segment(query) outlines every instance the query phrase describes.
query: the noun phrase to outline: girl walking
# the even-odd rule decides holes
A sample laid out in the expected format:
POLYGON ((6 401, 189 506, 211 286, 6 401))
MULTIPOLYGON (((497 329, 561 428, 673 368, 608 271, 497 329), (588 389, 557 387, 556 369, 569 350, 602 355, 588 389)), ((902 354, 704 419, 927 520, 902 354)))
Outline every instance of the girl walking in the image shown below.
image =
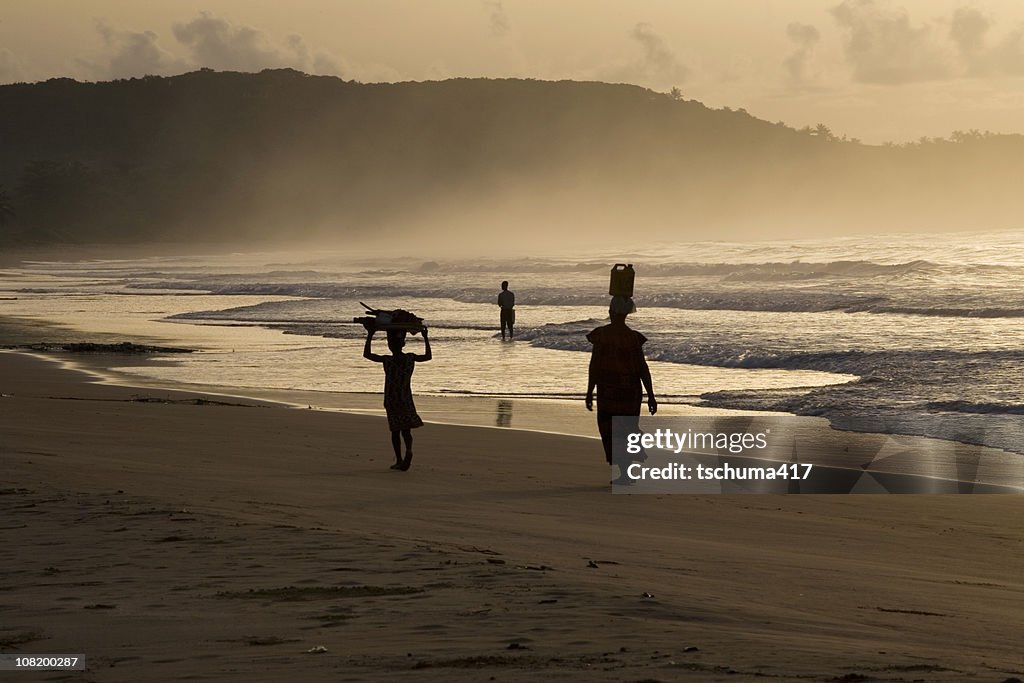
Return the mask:
POLYGON ((387 415, 395 457, 395 462, 390 469, 406 471, 410 468, 413 455, 412 446, 413 440, 411 430, 423 426, 423 421, 416 412, 411 389, 411 379, 416 363, 430 361, 432 356, 428 334, 428 330, 424 327, 422 331, 425 353, 421 355, 403 352, 407 335, 405 331, 387 331, 387 342, 392 355, 379 355, 372 352, 371 347, 374 330, 369 328, 363 354, 366 359, 382 364, 385 376, 384 395, 384 405, 387 415), (401 442, 404 439, 406 449, 404 459, 401 453, 401 442))

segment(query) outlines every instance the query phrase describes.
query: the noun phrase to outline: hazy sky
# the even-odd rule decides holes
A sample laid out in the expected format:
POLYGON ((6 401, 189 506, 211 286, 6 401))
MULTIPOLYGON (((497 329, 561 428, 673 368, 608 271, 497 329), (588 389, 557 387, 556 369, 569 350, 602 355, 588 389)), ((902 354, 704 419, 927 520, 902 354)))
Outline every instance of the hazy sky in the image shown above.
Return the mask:
POLYGON ((741 107, 760 117, 797 126, 824 122, 836 131, 871 142, 914 139, 973 128, 1024 133, 1024 2, 1013 0, 524 0, 0 0, 0 83, 64 76, 85 80, 184 72, 201 66, 248 71, 281 65, 363 81, 425 80, 464 76, 586 79, 634 83, 664 91, 674 86, 711 106, 741 107))

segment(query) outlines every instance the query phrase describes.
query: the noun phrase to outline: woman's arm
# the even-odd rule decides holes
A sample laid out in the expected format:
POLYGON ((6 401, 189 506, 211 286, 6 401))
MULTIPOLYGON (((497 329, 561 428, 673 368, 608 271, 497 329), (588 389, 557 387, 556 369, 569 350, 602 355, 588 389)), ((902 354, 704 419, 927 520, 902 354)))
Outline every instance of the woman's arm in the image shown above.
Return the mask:
POLYGON ((648 406, 650 414, 653 415, 657 412, 657 402, 654 393, 652 379, 649 367, 641 349, 640 352, 640 372, 641 380, 646 391, 648 399, 648 406))
POLYGON ((593 411, 593 404, 594 390, 596 386, 595 355, 593 350, 588 368, 588 384, 585 399, 585 405, 588 411, 593 411))

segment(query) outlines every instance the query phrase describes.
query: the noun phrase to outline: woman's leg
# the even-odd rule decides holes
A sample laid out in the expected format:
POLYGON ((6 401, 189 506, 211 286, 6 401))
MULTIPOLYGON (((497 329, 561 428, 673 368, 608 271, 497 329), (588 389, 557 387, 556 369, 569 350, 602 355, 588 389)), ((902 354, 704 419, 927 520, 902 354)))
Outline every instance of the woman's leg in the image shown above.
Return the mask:
POLYGON ((608 465, 613 465, 613 429, 612 414, 601 410, 598 405, 597 416, 597 422, 608 465))

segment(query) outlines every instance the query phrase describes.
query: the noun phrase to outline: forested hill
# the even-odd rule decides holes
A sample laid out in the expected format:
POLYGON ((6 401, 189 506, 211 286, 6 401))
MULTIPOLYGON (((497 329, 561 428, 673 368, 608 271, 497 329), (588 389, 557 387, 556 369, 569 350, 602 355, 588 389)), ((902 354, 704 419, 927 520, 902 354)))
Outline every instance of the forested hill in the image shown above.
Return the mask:
POLYGON ((279 69, 253 74, 203 71, 181 75, 84 84, 67 79, 0 87, 0 241, 8 243, 225 240, 335 236, 341 239, 426 233, 473 236, 499 229, 526 235, 597 239, 606 234, 699 239, 758 236, 770 229, 796 236, 850 230, 993 228, 1020 226, 1024 200, 1018 184, 1024 175, 1024 137, 972 134, 902 146, 870 146, 834 137, 827 129, 801 131, 755 118, 742 111, 712 110, 698 102, 637 87, 599 83, 469 79, 417 83, 363 84, 279 69))

